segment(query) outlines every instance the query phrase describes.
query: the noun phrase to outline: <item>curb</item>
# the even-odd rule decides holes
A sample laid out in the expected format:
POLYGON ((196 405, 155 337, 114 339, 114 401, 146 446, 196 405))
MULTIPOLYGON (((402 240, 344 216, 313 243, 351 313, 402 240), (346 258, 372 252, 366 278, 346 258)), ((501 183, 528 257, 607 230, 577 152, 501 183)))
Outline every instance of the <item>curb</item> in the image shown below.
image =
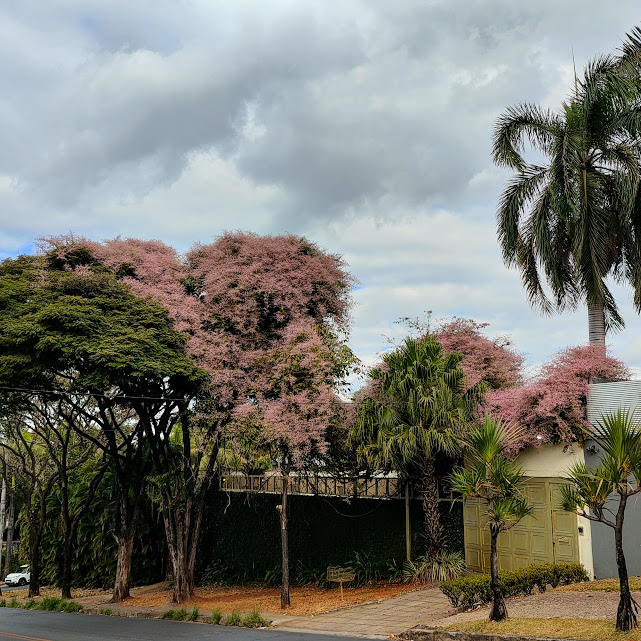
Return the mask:
POLYGON ((413 628, 403 633, 400 637, 407 641, 577 641, 572 639, 543 637, 535 637, 516 635, 502 635, 453 631, 439 630, 420 628, 413 628))

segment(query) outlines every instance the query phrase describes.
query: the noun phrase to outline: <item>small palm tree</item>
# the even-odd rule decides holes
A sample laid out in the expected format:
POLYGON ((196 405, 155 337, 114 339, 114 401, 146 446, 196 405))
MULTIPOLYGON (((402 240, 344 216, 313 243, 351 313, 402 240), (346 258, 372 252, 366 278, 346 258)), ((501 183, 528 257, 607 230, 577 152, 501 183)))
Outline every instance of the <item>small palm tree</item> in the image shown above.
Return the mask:
POLYGON ((562 508, 592 521, 602 523, 614 529, 615 552, 620 586, 620 596, 616 624, 616 630, 627 631, 637 627, 636 611, 638 607, 631 595, 623 546, 623 528, 626 505, 629 497, 641 492, 641 425, 633 420, 632 414, 619 411, 614 415, 604 416, 597 426, 595 433, 590 435, 602 449, 603 454, 599 467, 590 471, 584 463, 577 464, 570 469, 566 478, 570 485, 562 489, 562 508), (617 501, 618 505, 615 512, 606 506, 617 501))
POLYGON ((641 312, 641 212, 639 194, 641 150, 638 76, 621 72, 621 57, 601 56, 588 63, 582 79, 576 78, 574 96, 557 111, 545 110, 536 105, 525 103, 507 109, 497 122, 494 133, 493 154, 495 164, 517 171, 500 198, 497 214, 497 232, 506 265, 519 268, 531 304, 546 314, 587 303, 590 343, 605 345, 605 330, 623 328, 623 320, 605 279, 610 277, 633 286, 635 308, 641 312), (547 158, 547 163, 527 162, 523 156, 526 141, 537 152, 547 158), (553 300, 544 291, 543 280, 547 281, 553 300))
POLYGON ((507 611, 499 580, 498 556, 497 545, 499 534, 514 527, 525 516, 532 514, 533 509, 521 492, 525 478, 521 468, 505 456, 505 450, 523 438, 523 430, 487 416, 482 424, 473 428, 463 442, 467 449, 471 464, 468 468, 457 468, 450 475, 451 488, 465 497, 481 499, 486 502, 491 539, 490 556, 491 587, 493 595, 493 601, 489 617, 492 621, 501 621, 507 617, 507 611))
POLYGON ((417 471, 422 481, 422 496, 429 558, 436 559, 443 552, 443 539, 438 508, 438 486, 435 469, 437 455, 455 455, 459 449, 459 438, 474 414, 484 388, 483 383, 466 390, 465 375, 460 367, 462 356, 455 353, 445 354, 443 346, 430 335, 417 339, 408 338, 394 351, 384 356, 382 366, 372 371, 370 384, 359 400, 358 420, 351 430, 350 440, 360 446, 359 453, 376 466, 391 468, 407 476, 417 471))

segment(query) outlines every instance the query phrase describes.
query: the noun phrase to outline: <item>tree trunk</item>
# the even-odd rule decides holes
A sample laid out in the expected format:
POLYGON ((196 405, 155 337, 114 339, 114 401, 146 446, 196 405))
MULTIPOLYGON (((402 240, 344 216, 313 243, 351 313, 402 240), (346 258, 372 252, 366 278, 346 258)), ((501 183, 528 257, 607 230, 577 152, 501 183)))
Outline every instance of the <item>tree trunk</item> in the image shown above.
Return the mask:
POLYGON ((29 528, 29 559, 30 569, 29 598, 40 596, 39 586, 40 570, 40 547, 42 527, 41 526, 42 521, 38 510, 34 510, 31 506, 28 512, 30 517, 29 528))
POLYGON ((122 601, 130 596, 131 574, 132 557, 135 534, 135 530, 132 528, 113 535, 118 545, 116 575, 113 593, 110 602, 115 603, 122 601))
POLYGON ((71 599, 72 597, 71 593, 72 571, 72 555, 73 557, 72 541, 70 537, 66 537, 63 543, 62 568, 61 585, 61 597, 64 599, 71 599))
POLYGON ((622 492, 616 518, 615 535, 615 543, 616 557, 620 586, 620 599, 617 612, 616 629, 620 631, 627 632, 637 627, 637 621, 636 612, 638 608, 636 601, 632 598, 630 590, 626 563, 623 548, 623 531, 624 513, 627 501, 627 495, 622 492))
POLYGON ((14 530, 14 511, 15 507, 14 502, 14 495, 13 480, 12 485, 9 491, 9 512, 7 530, 6 555, 5 560, 5 566, 4 570, 5 576, 11 572, 12 558, 12 550, 14 530))
POLYGON ((424 514, 425 532, 428 556, 433 559, 438 557, 442 553, 443 547, 443 534, 440 519, 438 500, 438 484, 435 474, 434 461, 433 457, 426 457, 422 467, 422 490, 421 490, 424 514))
POLYGON ((490 621, 501 621, 507 618, 507 611, 505 601, 502 592, 499 579, 498 557, 497 546, 497 542, 499 531, 495 526, 490 526, 491 541, 490 554, 491 587, 493 600, 489 616, 490 621))
POLYGON ((605 346, 605 339, 606 333, 605 322, 604 305, 600 304, 588 303, 589 341, 590 345, 598 345, 605 346))
POLYGON ((290 586, 288 532, 287 503, 288 495, 289 472, 284 463, 282 473, 282 502, 279 507, 281 536, 282 558, 282 577, 281 600, 281 609, 287 608, 291 605, 290 600, 290 586))

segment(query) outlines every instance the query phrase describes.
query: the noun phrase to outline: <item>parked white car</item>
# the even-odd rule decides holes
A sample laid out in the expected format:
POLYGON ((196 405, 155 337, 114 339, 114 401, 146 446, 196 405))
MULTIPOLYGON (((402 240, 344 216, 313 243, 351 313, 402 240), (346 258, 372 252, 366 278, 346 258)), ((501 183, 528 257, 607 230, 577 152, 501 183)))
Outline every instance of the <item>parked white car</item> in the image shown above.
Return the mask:
POLYGON ((12 573, 8 574, 5 579, 6 586, 24 586, 30 582, 30 569, 29 565, 21 565, 19 571, 12 573))

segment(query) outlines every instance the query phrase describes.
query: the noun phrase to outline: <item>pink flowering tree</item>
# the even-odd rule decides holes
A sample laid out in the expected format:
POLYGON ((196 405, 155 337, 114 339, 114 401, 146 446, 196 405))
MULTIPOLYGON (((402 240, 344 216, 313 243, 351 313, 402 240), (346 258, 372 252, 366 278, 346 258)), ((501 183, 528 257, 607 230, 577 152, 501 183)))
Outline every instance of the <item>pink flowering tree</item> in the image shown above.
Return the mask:
POLYGON ((557 353, 550 362, 546 363, 534 381, 519 387, 495 391, 490 394, 490 402, 494 412, 506 420, 526 427, 525 437, 511 449, 513 454, 530 445, 539 445, 550 442, 565 442, 580 441, 585 438, 585 431, 591 429, 586 417, 587 398, 590 381, 600 378, 611 380, 626 380, 630 378, 630 372, 620 360, 608 355, 605 347, 597 345, 569 347, 557 353))
POLYGON ((96 262, 115 272, 137 297, 154 299, 168 309, 176 328, 186 336, 186 351, 192 361, 210 375, 206 390, 196 401, 178 406, 179 421, 168 421, 160 426, 150 422, 144 427, 156 468, 154 479, 162 505, 170 559, 175 579, 174 600, 181 603, 193 593, 193 569, 206 492, 214 473, 222 435, 237 413, 258 408, 262 414, 265 439, 286 444, 285 450, 306 452, 313 444, 322 448, 321 427, 332 387, 350 365, 351 354, 345 345, 351 299, 352 280, 339 257, 325 253, 307 239, 291 235, 262 237, 251 233, 225 233, 209 245, 195 245, 183 259, 171 248, 161 242, 119 238, 101 243, 70 237, 49 240, 47 244, 68 256, 70 252, 89 250, 96 262))
POLYGON ((515 350, 509 336, 501 336, 491 339, 483 335, 483 329, 489 325, 468 319, 455 318, 438 324, 433 335, 443 346, 447 352, 457 352, 464 357, 460 365, 467 377, 467 384, 471 387, 482 381, 492 390, 514 388, 522 383, 522 368, 525 357, 515 350))

